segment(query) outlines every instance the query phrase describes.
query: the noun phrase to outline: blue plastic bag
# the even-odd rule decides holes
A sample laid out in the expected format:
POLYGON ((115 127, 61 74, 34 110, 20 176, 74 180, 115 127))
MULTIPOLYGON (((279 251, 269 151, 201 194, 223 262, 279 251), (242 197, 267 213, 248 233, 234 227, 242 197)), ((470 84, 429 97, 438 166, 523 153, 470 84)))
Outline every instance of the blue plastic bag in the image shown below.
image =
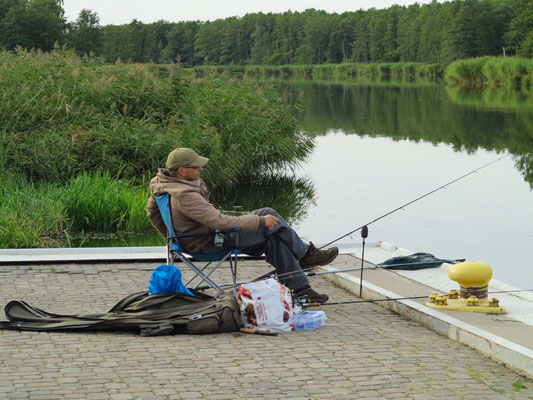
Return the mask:
POLYGON ((170 265, 160 265, 154 269, 151 275, 149 283, 149 295, 161 293, 184 293, 190 295, 194 294, 183 284, 181 271, 178 267, 170 265))

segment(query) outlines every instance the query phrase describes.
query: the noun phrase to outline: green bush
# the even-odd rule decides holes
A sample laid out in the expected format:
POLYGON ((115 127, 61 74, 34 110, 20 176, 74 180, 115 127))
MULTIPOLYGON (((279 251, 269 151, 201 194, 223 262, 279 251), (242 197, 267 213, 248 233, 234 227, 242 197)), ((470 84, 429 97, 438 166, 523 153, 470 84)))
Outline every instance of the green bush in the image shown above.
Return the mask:
POLYGON ((436 64, 421 64, 419 68, 419 76, 422 77, 442 77, 443 73, 442 65, 434 63, 436 64))
POLYGON ((403 73, 404 77, 413 77, 417 76, 417 70, 418 64, 416 63, 404 63, 403 66, 403 73))
POLYGON ((403 77, 404 70, 403 68, 403 64, 401 63, 393 63, 390 68, 391 76, 396 77, 403 77))
MULTIPOLYGON (((243 176, 254 174, 259 169, 286 166, 304 158, 312 149, 312 142, 296 130, 296 122, 289 107, 281 101, 273 90, 241 81, 218 79, 194 80, 178 66, 169 66, 163 70, 143 65, 101 65, 95 61, 81 59, 69 52, 40 53, 20 51, 16 53, 0 53, 0 64, 4 70, 0 77, 0 90, 5 96, 0 112, 1 158, 3 171, 21 173, 31 180, 63 182, 83 172, 107 172, 118 178, 127 178, 142 182, 162 166, 167 154, 175 147, 190 146, 213 158, 209 168, 218 173, 207 173, 206 177, 213 188, 230 186, 243 176)), ((233 73, 242 73, 242 67, 232 67, 233 73)), ((217 67, 207 67, 202 74, 210 69, 214 71, 217 67)))
POLYGON ((389 77, 391 74, 391 64, 378 64, 377 68, 378 68, 380 78, 381 77, 389 77))

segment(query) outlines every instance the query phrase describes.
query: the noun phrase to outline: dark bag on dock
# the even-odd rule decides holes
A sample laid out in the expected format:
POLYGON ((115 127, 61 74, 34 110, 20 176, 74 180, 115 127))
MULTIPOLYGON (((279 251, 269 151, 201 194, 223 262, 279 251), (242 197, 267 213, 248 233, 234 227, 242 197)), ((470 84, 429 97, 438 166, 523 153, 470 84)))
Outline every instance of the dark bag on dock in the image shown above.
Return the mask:
POLYGON ((190 334, 202 334, 237 331, 242 327, 238 304, 232 293, 221 293, 215 297, 196 292, 194 296, 181 293, 165 293, 148 296, 148 291, 130 295, 118 302, 109 312, 101 314, 65 315, 50 313, 31 306, 23 301, 12 301, 5 306, 5 314, 10 322, 0 322, 0 329, 28 330, 37 331, 86 331, 110 329, 139 329, 141 336, 154 336, 185 333, 190 334))
POLYGON ((433 268, 445 263, 455 264, 464 261, 464 259, 453 260, 436 258, 434 255, 427 253, 420 252, 409 255, 391 258, 379 264, 380 267, 397 270, 416 270, 428 268, 433 268))

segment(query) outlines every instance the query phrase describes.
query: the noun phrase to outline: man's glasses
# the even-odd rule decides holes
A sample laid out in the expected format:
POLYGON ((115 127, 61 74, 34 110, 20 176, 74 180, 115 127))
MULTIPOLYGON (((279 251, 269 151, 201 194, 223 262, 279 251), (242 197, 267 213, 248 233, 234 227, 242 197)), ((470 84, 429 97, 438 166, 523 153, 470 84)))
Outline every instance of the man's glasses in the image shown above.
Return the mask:
POLYGON ((183 166, 183 168, 192 169, 198 169, 202 167, 194 166, 183 166))

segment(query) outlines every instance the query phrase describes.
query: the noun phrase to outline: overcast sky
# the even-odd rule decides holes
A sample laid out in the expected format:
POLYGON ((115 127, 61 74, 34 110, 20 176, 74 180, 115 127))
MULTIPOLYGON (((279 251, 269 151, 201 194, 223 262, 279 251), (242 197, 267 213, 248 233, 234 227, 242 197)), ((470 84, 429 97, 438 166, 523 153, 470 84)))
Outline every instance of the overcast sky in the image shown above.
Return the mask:
POLYGON ((361 9, 375 8, 379 9, 388 7, 394 4, 405 5, 413 4, 417 2, 421 4, 429 3, 430 0, 338 0, 317 1, 313 0, 173 0, 64 0, 65 15, 68 21, 76 20, 81 9, 87 8, 97 13, 100 18, 100 25, 117 24, 117 25, 129 23, 134 19, 147 23, 159 20, 166 20, 170 22, 197 20, 205 21, 234 16, 243 16, 248 13, 262 12, 266 13, 270 12, 277 13, 289 10, 296 11, 302 11, 309 8, 341 13, 345 11, 355 11, 361 9))

